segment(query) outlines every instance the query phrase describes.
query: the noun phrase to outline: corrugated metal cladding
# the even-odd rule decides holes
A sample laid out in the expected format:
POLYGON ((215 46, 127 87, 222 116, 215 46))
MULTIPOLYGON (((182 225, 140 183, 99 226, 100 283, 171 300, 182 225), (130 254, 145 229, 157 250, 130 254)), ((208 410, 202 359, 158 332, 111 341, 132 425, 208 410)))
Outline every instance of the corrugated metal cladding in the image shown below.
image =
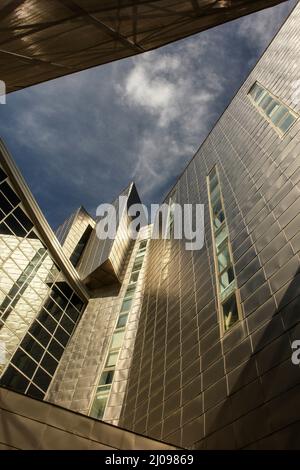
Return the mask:
POLYGON ((252 72, 176 184, 173 192, 179 203, 205 203, 205 247, 199 251, 185 251, 182 242, 176 241, 169 243, 151 241, 143 304, 120 425, 137 432, 185 447, 204 449, 236 448, 300 448, 300 409, 299 404, 300 368, 291 363, 291 341, 300 338, 300 285, 299 262, 300 236, 300 126, 299 119, 282 138, 249 99, 248 91, 256 80, 296 112, 300 113, 299 79, 300 75, 300 9, 298 5, 252 72), (242 309, 242 319, 221 338, 216 303, 215 276, 206 177, 216 163, 219 172, 242 309))
POLYGON ((0 76, 5 82, 9 92, 95 66, 150 50, 249 13, 280 3, 284 0, 121 0, 33 0, 2 0, 0 10, 1 33, 0 50, 0 76))

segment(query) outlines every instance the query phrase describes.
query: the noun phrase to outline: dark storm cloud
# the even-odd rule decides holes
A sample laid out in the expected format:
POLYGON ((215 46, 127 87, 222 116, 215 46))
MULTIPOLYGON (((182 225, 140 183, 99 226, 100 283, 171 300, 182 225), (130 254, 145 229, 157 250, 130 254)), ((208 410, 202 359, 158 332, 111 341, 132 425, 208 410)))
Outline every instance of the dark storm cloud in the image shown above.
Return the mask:
POLYGON ((147 203, 159 201, 188 162, 278 29, 295 3, 290 1, 274 8, 221 26, 150 53, 76 74, 9 95, 5 106, 1 106, 1 134, 51 225, 55 227, 78 206, 83 204, 93 215, 98 204, 112 200, 133 178, 136 182, 143 200, 147 203))

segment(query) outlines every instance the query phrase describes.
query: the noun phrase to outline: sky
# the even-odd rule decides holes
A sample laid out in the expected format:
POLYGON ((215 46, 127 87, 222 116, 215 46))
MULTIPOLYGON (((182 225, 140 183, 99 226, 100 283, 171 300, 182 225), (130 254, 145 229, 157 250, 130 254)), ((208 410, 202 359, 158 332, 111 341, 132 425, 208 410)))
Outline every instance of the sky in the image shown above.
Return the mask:
POLYGON ((7 95, 6 105, 0 105, 0 135, 6 144, 50 225, 55 229, 78 207, 82 204, 94 217, 97 205, 112 201, 130 181, 135 181, 142 200, 146 204, 162 202, 163 198, 188 163, 278 30, 295 4, 295 0, 291 0, 277 6, 225 24, 164 47, 157 50, 61 78, 7 95))

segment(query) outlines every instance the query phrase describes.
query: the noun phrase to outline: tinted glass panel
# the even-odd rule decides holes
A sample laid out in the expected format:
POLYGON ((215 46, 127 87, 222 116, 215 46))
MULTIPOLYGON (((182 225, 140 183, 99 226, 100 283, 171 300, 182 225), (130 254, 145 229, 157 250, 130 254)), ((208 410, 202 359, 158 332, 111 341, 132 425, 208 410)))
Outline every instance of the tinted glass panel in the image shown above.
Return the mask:
POLYGON ((53 339, 52 340, 48 347, 48 351, 58 360, 60 359, 62 355, 64 350, 62 346, 53 339))
POLYGON ((51 314, 55 319, 55 320, 59 321, 63 313, 62 309, 51 299, 49 299, 45 302, 44 306, 51 314))
POLYGON ((118 320, 116 328, 120 328, 125 326, 127 322, 128 314, 124 315, 120 315, 119 319, 118 320))
POLYGON ((116 365, 116 363, 118 356, 118 352, 113 352, 115 353, 109 353, 108 357, 107 358, 106 365, 104 366, 108 367, 112 367, 116 365))
POLYGON ((2 169, 1 167, 0 170, 0 182, 2 182, 5 178, 6 180, 7 176, 3 170, 2 169))
POLYGON ((72 304, 68 304, 66 311, 69 317, 75 322, 76 322, 79 316, 79 312, 78 311, 72 304))
POLYGON ((69 339, 69 336, 59 325, 55 333, 55 339, 57 339, 63 346, 67 346, 66 345, 69 339))
POLYGON ((14 216, 13 214, 9 214, 5 220, 5 221, 8 226, 13 232, 16 236, 21 237, 25 237, 26 235, 26 231, 22 226, 17 220, 14 216))
POLYGON ((63 315, 61 321, 60 320, 60 325, 69 333, 71 334, 75 326, 73 322, 69 319, 67 315, 63 315))
POLYGON ((38 318, 41 324, 52 334, 57 326, 57 323, 50 314, 45 311, 47 310, 42 309, 42 310, 40 313, 38 318))
POLYGON ((12 232, 4 222, 0 224, 0 234, 7 235, 12 235, 12 232))
POLYGON ((0 207, 5 214, 7 214, 12 211, 13 207, 7 199, 0 193, 0 207))
POLYGON ((289 113, 280 123, 279 127, 282 132, 286 132, 291 126, 295 121, 296 119, 293 115, 289 113))
POLYGON ((71 301, 74 306, 80 311, 81 311, 84 305, 83 301, 74 293, 73 294, 71 298, 71 301))
POLYGON ((42 400, 44 398, 45 394, 45 393, 40 390, 32 384, 31 384, 28 389, 27 394, 32 397, 36 399, 38 399, 42 400))
POLYGON ((113 379, 114 371, 115 370, 110 370, 112 371, 104 371, 101 375, 99 383, 99 385, 104 385, 111 384, 113 379))
POLYGON ((52 375, 53 375, 58 365, 58 363, 52 356, 47 353, 46 352, 41 363, 41 366, 48 372, 52 375))
POLYGON ((34 336, 42 345, 47 346, 48 343, 50 339, 50 334, 43 328, 41 324, 40 325, 37 321, 33 323, 34 324, 30 327, 29 331, 33 337, 34 336))
POLYGON ((121 309, 121 312, 125 312, 130 310, 132 302, 132 298, 128 299, 127 299, 123 301, 121 309))
POLYGON ((24 352, 20 349, 18 349, 14 355, 12 359, 12 363, 18 367, 27 377, 31 378, 37 366, 37 364, 24 352))
POLYGON ((19 221, 26 230, 26 231, 30 231, 33 227, 33 224, 24 212, 20 207, 16 207, 13 213, 14 215, 19 221))
POLYGON ((124 331, 119 331, 121 332, 115 332, 112 337, 112 339, 111 348, 114 349, 120 348, 122 344, 124 335, 124 331))
POLYGON ((90 417, 91 416, 97 419, 102 419, 104 414, 105 409, 108 396, 107 392, 104 393, 98 392, 95 397, 92 408, 90 413, 90 417))
POLYGON ((20 200, 19 198, 9 185, 7 182, 3 182, 0 186, 0 188, 3 193, 13 206, 16 206, 19 202, 20 204, 20 200))
POLYGON ((51 294, 50 294, 51 296, 62 309, 64 309, 66 306, 68 302, 67 298, 55 287, 57 286, 53 286, 53 288, 51 294))
POLYGON ((6 386, 15 390, 19 392, 24 393, 28 385, 29 381, 13 367, 9 366, 4 374, 1 379, 0 384, 6 386))
POLYGON ((40 360, 44 351, 41 345, 36 342, 31 336, 27 334, 21 343, 22 348, 28 352, 36 361, 40 360))
POLYGON ((238 312, 236 300, 236 296, 232 295, 229 299, 224 302, 222 306, 223 310, 224 322, 225 331, 229 329, 238 319, 238 312))
POLYGON ((49 385, 51 380, 51 376, 49 375, 40 368, 39 368, 36 373, 33 379, 33 382, 41 388, 42 390, 47 391, 47 389, 49 385))

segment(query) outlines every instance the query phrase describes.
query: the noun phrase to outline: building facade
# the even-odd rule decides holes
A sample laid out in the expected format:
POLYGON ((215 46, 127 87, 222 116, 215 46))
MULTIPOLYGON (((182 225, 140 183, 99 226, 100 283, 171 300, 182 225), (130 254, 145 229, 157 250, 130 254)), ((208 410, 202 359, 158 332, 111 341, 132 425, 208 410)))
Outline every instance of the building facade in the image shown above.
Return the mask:
POLYGON ((198 449, 245 448, 300 448, 300 409, 298 402, 300 387, 300 367, 291 361, 293 340, 300 339, 299 318, 300 273, 300 103, 299 88, 300 66, 300 6, 297 6, 270 45, 175 185, 165 199, 166 204, 205 204, 205 245, 199 250, 186 250, 185 240, 151 238, 152 226, 142 227, 137 240, 130 240, 128 207, 140 200, 132 183, 122 193, 127 202, 122 208, 117 199, 114 204, 120 216, 115 239, 102 241, 97 235, 97 223, 81 207, 58 230, 59 243, 43 218, 2 145, 1 180, 3 221, 0 226, 2 269, 0 288, 2 293, 0 338, 2 347, 2 385, 144 435, 186 448, 198 449))

